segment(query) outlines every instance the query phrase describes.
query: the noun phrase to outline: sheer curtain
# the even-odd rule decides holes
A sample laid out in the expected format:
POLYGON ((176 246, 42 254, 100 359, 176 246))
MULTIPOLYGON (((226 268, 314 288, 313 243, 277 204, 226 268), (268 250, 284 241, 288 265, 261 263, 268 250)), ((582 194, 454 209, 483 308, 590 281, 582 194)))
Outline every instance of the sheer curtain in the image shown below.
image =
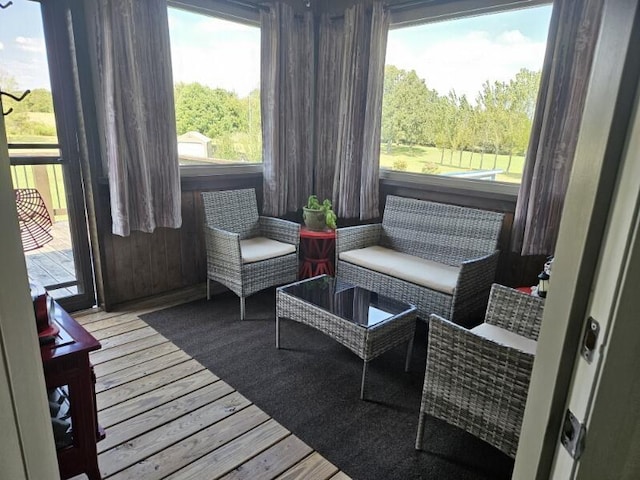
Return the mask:
POLYGON ((382 2, 375 2, 371 5, 358 4, 346 10, 344 17, 344 33, 338 119, 338 135, 333 190, 334 208, 338 216, 348 218, 370 219, 378 216, 379 188, 379 166, 380 132, 384 63, 389 22, 389 13, 383 7, 382 2))
POLYGON ((340 99, 338 86, 342 76, 342 56, 344 41, 344 27, 343 18, 333 18, 327 14, 322 14, 319 21, 318 46, 318 57, 316 77, 315 138, 316 145, 314 160, 314 190, 320 199, 333 198, 333 182, 336 165, 339 128, 338 122, 339 106, 340 99))
POLYGON ((512 250, 525 255, 548 255, 554 252, 563 205, 575 152, 580 124, 600 23, 602 0, 555 0, 553 9, 544 68, 526 163, 517 203, 512 234, 512 250))
POLYGON ((101 144, 109 180, 113 234, 128 236, 133 229, 152 233, 156 227, 181 227, 181 196, 169 37, 166 0, 98 0, 87 5, 87 24, 93 29, 91 53, 93 75, 96 86, 96 109, 101 135, 101 144))
POLYGON ((268 11, 261 12, 261 112, 263 143, 264 195, 263 212, 267 215, 279 216, 298 209, 305 204, 308 196, 312 193, 313 151, 314 51, 313 17, 311 12, 295 15, 292 7, 284 3, 271 3, 268 11))

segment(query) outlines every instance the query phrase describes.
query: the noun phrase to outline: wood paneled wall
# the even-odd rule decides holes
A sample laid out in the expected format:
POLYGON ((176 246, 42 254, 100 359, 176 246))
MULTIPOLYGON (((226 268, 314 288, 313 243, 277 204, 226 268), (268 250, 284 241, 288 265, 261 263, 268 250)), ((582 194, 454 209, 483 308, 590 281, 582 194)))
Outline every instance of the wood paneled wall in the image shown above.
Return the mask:
MULTIPOLYGON (((183 223, 180 229, 159 228, 152 234, 134 232, 128 237, 112 236, 110 223, 101 224, 101 241, 104 252, 105 264, 103 268, 105 291, 105 308, 109 309, 118 304, 200 284, 206 281, 206 260, 203 229, 203 211, 200 191, 236 188, 256 188, 259 204, 262 197, 262 178, 260 174, 221 178, 195 178, 183 181, 182 204, 183 223)), ((544 257, 522 257, 508 251, 515 202, 513 198, 430 189, 412 184, 381 180, 381 206, 388 194, 403 196, 504 212, 505 219, 500 240, 501 256, 496 280, 500 283, 512 286, 535 284, 544 262, 544 257)), ((100 201, 109 208, 108 189, 103 187, 100 194, 100 201)), ((292 215, 290 219, 297 219, 292 215)))
MULTIPOLYGON (((103 268, 105 291, 104 308, 110 309, 119 304, 199 284, 206 281, 206 260, 203 229, 203 211, 201 191, 246 188, 256 188, 259 201, 262 195, 260 174, 223 178, 192 178, 182 182, 182 225, 180 229, 160 228, 152 233, 133 232, 128 238, 111 234, 111 226, 107 218, 100 229, 105 261, 103 268)), ((100 201, 105 205, 109 204, 108 188, 102 188, 100 201)))

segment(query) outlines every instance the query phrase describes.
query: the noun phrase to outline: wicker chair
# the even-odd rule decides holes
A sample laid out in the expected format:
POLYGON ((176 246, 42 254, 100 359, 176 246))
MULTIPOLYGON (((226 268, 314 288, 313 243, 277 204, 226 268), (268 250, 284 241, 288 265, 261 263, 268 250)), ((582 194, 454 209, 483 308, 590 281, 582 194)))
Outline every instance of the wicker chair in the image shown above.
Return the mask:
POLYGON ((298 262, 299 224, 272 217, 259 216, 254 189, 228 191, 203 192, 202 197, 204 205, 207 264, 207 299, 210 299, 210 284, 212 280, 223 284, 240 297, 241 319, 245 319, 245 297, 269 287, 294 282, 297 278, 298 262))
POLYGON ((484 323, 471 330, 467 330, 436 315, 430 316, 426 369, 415 449, 421 450, 426 415, 434 416, 460 428, 484 440, 514 458, 518 443, 543 310, 544 300, 500 285, 493 284, 484 323))
POLYGON ((343 228, 338 229, 336 237, 337 275, 348 282, 416 306, 420 317, 426 321, 433 312, 460 324, 477 323, 485 310, 491 285, 494 280, 499 253, 496 249, 503 220, 503 213, 480 210, 393 196, 387 196, 382 223, 343 228))

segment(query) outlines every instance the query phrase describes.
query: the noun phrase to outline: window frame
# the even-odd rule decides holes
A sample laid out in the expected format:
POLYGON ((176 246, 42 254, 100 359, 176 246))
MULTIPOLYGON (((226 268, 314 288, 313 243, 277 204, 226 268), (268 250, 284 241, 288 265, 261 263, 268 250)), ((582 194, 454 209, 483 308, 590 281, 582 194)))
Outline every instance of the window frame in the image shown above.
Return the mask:
MULTIPOLYGON (((389 29, 393 30, 444 21, 448 21, 488 14, 493 14, 545 5, 553 5, 553 0, 461 0, 437 4, 418 4, 403 2, 389 7, 391 16, 389 29)), ((380 181, 384 183, 410 185, 416 188, 445 191, 458 191, 484 198, 492 198, 496 196, 500 199, 513 200, 517 197, 521 184, 507 182, 472 179, 454 178, 443 175, 437 175, 421 173, 402 172, 379 166, 380 181)), ((543 72, 546 67, 544 62, 542 66, 543 72)))
MULTIPOLYGON (((260 28, 260 9, 259 5, 253 6, 247 3, 218 0, 167 0, 167 7, 174 8, 194 13, 245 25, 260 28)), ((263 162, 258 163, 219 165, 179 165, 180 176, 183 182, 201 184, 205 177, 219 178, 221 176, 252 175, 263 173, 263 162)))

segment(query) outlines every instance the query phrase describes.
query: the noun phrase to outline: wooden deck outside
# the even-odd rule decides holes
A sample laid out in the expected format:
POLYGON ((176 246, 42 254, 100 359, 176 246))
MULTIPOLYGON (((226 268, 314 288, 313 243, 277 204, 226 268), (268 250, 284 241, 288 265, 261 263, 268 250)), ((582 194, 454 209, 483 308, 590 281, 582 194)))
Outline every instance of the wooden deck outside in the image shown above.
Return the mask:
MULTIPOLYGON (((273 479, 338 480, 349 479, 346 475, 230 386, 142 321, 138 315, 184 301, 173 301, 157 307, 140 306, 137 310, 115 313, 98 312, 76 315, 76 319, 102 343, 102 349, 90 355, 97 378, 96 386, 99 423, 106 429, 106 438, 98 443, 99 465, 103 478, 116 480, 179 479, 273 479)), ((87 477, 81 475, 73 479, 79 480, 87 477)))
MULTIPOLYGON (((51 232, 53 239, 42 247, 25 253, 28 275, 30 280, 42 286, 54 285, 76 280, 76 273, 68 221, 56 221, 53 225, 51 232)), ((48 291, 55 298, 60 298, 78 293, 76 286, 48 291)))

